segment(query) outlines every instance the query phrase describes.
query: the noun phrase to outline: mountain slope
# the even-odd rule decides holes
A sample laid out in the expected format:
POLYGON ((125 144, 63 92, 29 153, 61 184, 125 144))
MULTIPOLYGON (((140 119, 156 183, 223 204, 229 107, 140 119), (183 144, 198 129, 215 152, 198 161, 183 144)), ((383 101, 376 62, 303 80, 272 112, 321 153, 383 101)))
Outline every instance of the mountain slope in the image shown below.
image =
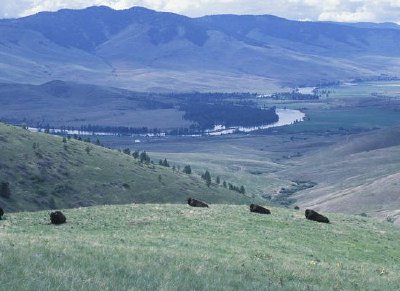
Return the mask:
POLYGON ((71 139, 63 142, 62 138, 43 134, 35 134, 16 127, 0 124, 0 181, 10 183, 11 198, 0 197, 0 207, 9 210, 31 210, 85 206, 100 204, 145 203, 182 203, 190 196, 216 203, 246 203, 249 199, 244 196, 214 185, 207 187, 205 182, 197 176, 174 172, 171 168, 141 164, 131 156, 87 143, 71 139))
POLYGON ((284 84, 290 85, 311 84, 384 74, 399 75, 400 51, 398 45, 400 38, 400 30, 392 26, 367 24, 353 25, 342 23, 298 22, 267 15, 253 16, 222 15, 191 18, 171 13, 162 13, 139 7, 118 11, 103 6, 77 10, 62 10, 52 13, 41 13, 23 18, 0 21, 0 80, 10 82, 41 83, 55 79, 78 81, 84 79, 86 83, 104 84, 143 91, 148 90, 168 91, 173 90, 226 91, 263 90, 284 84))

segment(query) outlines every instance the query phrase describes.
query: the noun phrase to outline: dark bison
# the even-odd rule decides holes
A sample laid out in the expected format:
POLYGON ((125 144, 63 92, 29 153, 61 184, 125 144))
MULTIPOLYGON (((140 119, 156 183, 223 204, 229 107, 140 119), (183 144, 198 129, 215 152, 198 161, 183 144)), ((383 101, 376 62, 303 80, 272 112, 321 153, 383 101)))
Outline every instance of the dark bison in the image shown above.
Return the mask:
POLYGON ((307 209, 305 212, 305 217, 309 220, 315 221, 323 223, 330 223, 328 218, 324 216, 313 210, 307 209))
POLYGON ((56 211, 51 213, 50 214, 50 219, 52 224, 56 224, 57 225, 62 224, 66 222, 66 218, 64 214, 60 211, 56 211))
POLYGON ((263 207, 255 204, 251 204, 250 207, 250 212, 253 212, 263 214, 271 214, 270 210, 263 207))
POLYGON ((193 207, 210 207, 207 204, 201 201, 191 198, 190 197, 187 201, 188 205, 192 206, 193 207))
POLYGON ((0 219, 1 221, 3 214, 4 216, 4 211, 1 207, 0 210, 0 219))

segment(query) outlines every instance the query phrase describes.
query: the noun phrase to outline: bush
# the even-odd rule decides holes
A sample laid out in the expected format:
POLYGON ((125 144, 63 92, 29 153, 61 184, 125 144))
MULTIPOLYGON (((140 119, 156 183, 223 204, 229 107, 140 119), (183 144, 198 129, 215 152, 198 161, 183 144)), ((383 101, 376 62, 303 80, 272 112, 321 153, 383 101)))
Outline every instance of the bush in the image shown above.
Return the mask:
POLYGON ((0 187, 0 196, 6 198, 10 198, 11 194, 10 185, 8 182, 1 182, 0 187))

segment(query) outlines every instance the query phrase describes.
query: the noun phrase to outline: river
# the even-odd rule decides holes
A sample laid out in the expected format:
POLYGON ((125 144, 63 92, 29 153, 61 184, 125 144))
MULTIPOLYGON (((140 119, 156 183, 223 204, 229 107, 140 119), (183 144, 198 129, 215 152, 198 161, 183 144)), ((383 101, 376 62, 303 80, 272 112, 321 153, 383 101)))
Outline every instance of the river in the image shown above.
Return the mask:
MULTIPOLYGON (((220 125, 216 125, 213 129, 205 131, 204 135, 213 136, 231 134, 239 132, 249 133, 254 131, 283 126, 290 125, 296 122, 300 122, 304 120, 305 114, 299 110, 287 109, 276 109, 276 112, 279 118, 278 122, 272 124, 264 125, 253 127, 242 127, 238 126, 226 128, 225 126, 220 125)), ((53 134, 86 135, 111 136, 115 136, 119 135, 118 133, 102 132, 92 132, 75 130, 50 129, 49 133, 53 134)), ((145 134, 135 135, 133 136, 152 137, 161 137, 166 136, 166 133, 160 133, 156 134, 145 134)), ((27 128, 32 132, 45 131, 42 129, 34 128, 34 127, 27 128)), ((193 135, 196 136, 201 136, 199 135, 193 135)))
POLYGON ((206 135, 214 136, 219 135, 232 134, 236 132, 243 132, 247 133, 259 130, 283 126, 290 125, 304 120, 305 114, 299 110, 287 109, 276 109, 276 112, 279 118, 278 122, 272 124, 264 125, 253 127, 231 127, 227 128, 221 125, 217 125, 211 130, 205 132, 206 135))

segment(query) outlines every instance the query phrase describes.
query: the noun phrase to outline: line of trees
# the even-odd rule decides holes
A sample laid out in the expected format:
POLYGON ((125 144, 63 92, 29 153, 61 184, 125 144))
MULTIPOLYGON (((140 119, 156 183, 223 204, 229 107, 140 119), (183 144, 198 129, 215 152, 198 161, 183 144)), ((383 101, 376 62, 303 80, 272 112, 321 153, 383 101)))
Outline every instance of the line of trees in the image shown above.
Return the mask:
POLYGON ((255 107, 230 104, 217 104, 195 103, 190 103, 181 107, 181 110, 185 111, 184 119, 192 121, 197 123, 200 130, 212 129, 216 125, 223 125, 228 127, 235 126, 243 126, 247 127, 258 126, 277 122, 280 119, 276 113, 276 108, 272 107, 268 109, 263 109, 255 107))

